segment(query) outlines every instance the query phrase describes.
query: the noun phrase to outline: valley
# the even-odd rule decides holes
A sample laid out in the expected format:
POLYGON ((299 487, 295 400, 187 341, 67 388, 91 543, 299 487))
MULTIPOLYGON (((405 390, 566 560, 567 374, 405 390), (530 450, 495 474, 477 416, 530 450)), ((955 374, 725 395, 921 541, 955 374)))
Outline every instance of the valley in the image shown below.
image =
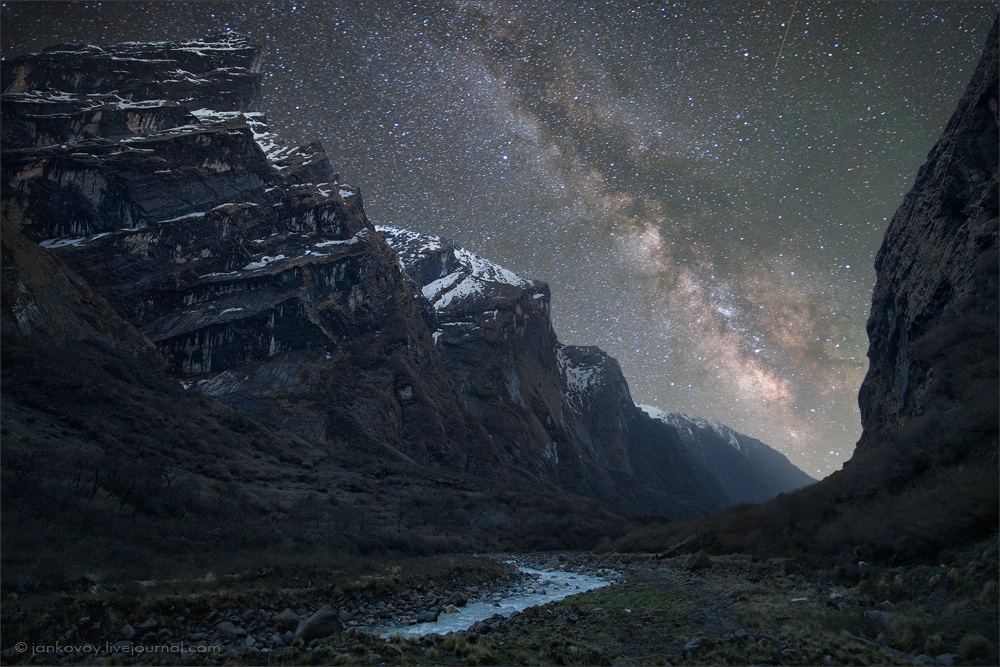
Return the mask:
POLYGON ((58 627, 60 640, 50 640, 24 616, 13 615, 13 630, 31 646, 74 646, 55 657, 6 649, 4 664, 82 664, 136 657, 174 646, 171 659, 158 664, 345 665, 409 664, 638 665, 679 664, 885 665, 988 665, 993 658, 988 646, 995 640, 996 542, 989 540, 957 555, 951 563, 942 566, 888 567, 847 560, 828 570, 810 570, 787 558, 712 556, 699 552, 669 556, 607 552, 508 554, 290 566, 255 572, 212 574, 196 582, 135 582, 150 590, 139 598, 122 586, 104 590, 92 582, 49 598, 47 618, 58 627), (590 574, 608 581, 604 587, 522 610, 501 609, 498 600, 590 574), (475 604, 495 605, 497 613, 454 632, 426 633, 427 618, 448 616, 451 625, 475 604), (526 573, 512 567, 512 561, 538 571, 526 573), (398 633, 385 626, 403 622, 398 633))
POLYGON ((637 405, 619 361, 595 345, 567 345, 555 335, 549 286, 479 256, 446 238, 375 224, 366 214, 361 189, 343 182, 320 144, 287 144, 266 122, 261 47, 233 31, 185 41, 67 44, 3 62, 2 397, 2 554, 0 660, 4 664, 366 665, 561 664, 990 665, 998 661, 998 380, 997 24, 965 96, 885 234, 868 328, 872 364, 859 396, 864 436, 844 468, 817 482, 772 447, 709 418, 637 405), (422 633, 444 617, 444 634, 422 633))

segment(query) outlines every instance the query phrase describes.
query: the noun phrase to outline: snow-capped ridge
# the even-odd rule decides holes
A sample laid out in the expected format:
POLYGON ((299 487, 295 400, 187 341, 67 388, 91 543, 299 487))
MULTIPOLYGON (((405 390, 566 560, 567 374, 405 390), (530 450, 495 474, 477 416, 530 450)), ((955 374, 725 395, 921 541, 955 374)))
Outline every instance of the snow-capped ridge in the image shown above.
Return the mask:
POLYGON ((441 311, 456 303, 472 298, 484 297, 496 286, 511 286, 522 289, 533 289, 537 284, 442 237, 425 235, 392 226, 376 226, 376 230, 383 234, 399 255, 400 267, 405 271, 423 256, 449 250, 458 268, 422 287, 422 294, 432 303, 435 310, 441 311))
POLYGON ((738 439, 736 431, 717 421, 684 413, 668 413, 652 406, 637 404, 637 407, 652 418, 672 426, 693 436, 693 428, 711 431, 720 438, 728 442, 731 446, 740 451, 744 449, 738 439))

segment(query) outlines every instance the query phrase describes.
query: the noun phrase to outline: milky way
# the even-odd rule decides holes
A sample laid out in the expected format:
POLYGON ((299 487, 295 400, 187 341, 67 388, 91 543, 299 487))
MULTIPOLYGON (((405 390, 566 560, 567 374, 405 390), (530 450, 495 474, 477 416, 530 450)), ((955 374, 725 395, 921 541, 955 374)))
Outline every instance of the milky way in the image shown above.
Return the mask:
POLYGON ((273 127, 294 141, 321 140, 343 180, 361 187, 372 222, 443 235, 523 275, 550 283, 554 326, 563 343, 599 345, 620 360, 636 402, 716 419, 774 446, 809 473, 824 477, 850 456, 860 431, 856 394, 867 368, 865 325, 874 278, 873 258, 889 220, 963 92, 997 10, 997 3, 726 2, 722 3, 388 2, 377 3, 3 3, 1 44, 4 57, 32 52, 52 43, 180 39, 228 29, 246 33, 264 48, 264 108, 273 127))

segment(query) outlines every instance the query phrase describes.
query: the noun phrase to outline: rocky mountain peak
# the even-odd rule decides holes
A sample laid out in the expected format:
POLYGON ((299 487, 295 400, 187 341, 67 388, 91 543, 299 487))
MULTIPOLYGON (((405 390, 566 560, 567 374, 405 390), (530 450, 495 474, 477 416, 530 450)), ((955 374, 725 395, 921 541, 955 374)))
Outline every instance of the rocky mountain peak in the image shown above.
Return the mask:
MULTIPOLYGON (((637 510, 676 515, 711 512, 733 501, 707 467, 688 451, 674 427, 652 420, 635 406, 618 362, 597 348, 561 345, 551 325, 548 285, 522 277, 445 239, 392 228, 375 228, 365 213, 360 190, 342 183, 319 144, 291 146, 270 130, 261 109, 261 52, 243 37, 226 34, 211 39, 98 47, 67 45, 3 63, 3 215, 41 254, 52 253, 156 348, 170 374, 182 384, 254 412, 320 446, 362 449, 396 462, 442 467, 525 488, 567 490, 637 510)), ((5 291, 13 331, 25 333, 24 306, 5 291)))

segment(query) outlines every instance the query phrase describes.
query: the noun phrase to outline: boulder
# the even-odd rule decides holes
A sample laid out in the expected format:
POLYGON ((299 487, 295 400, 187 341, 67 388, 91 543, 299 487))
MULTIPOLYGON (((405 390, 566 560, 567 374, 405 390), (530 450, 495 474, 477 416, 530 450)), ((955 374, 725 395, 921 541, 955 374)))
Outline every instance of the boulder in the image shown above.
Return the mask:
POLYGON ((222 621, 215 626, 217 631, 227 636, 240 638, 248 636, 245 629, 238 627, 231 621, 222 621))
POLYGON ((156 629, 159 625, 157 621, 152 618, 150 618, 145 621, 135 626, 135 630, 140 633, 152 631, 156 629))
POLYGON ((286 608, 280 613, 274 616, 273 621, 277 629, 282 632, 289 630, 294 631, 298 626, 301 620, 299 616, 289 608, 286 608))
POLYGON ((300 622, 295 632, 294 638, 301 638, 305 642, 338 634, 344 630, 344 626, 337 612, 331 609, 328 605, 324 605, 322 608, 304 620, 300 622))
POLYGON ((710 568, 712 567, 712 562, 710 557, 703 551, 698 551, 698 552, 689 556, 685 562, 684 567, 692 572, 710 568))
POLYGON ((438 618, 438 614, 434 612, 428 610, 418 613, 416 619, 418 623, 436 622, 438 618))

